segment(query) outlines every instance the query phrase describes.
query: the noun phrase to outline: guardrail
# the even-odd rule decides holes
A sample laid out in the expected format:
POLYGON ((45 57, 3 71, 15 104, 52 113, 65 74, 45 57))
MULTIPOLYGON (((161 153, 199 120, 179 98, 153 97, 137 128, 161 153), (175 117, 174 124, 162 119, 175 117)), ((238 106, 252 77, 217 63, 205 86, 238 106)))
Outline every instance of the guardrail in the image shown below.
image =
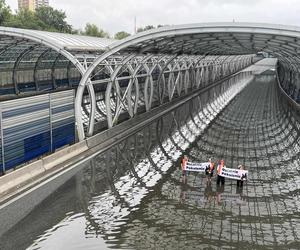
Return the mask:
POLYGON ((290 97, 282 87, 279 76, 277 69, 276 71, 276 78, 278 85, 279 88, 283 96, 285 97, 289 104, 297 110, 300 111, 300 104, 295 101, 295 100, 290 97))

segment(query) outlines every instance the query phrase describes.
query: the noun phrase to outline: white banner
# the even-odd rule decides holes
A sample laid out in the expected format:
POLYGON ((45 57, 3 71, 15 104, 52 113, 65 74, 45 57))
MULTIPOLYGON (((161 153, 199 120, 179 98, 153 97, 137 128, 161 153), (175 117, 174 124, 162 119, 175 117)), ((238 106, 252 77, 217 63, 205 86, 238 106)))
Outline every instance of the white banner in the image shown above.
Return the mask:
POLYGON ((231 179, 240 180, 241 180, 242 177, 245 176, 244 180, 246 180, 248 176, 248 170, 244 170, 234 169, 223 167, 221 172, 220 176, 231 179))
POLYGON ((201 172, 205 172, 206 168, 210 166, 210 163, 209 162, 203 163, 197 163, 187 162, 186 169, 186 171, 201 172))

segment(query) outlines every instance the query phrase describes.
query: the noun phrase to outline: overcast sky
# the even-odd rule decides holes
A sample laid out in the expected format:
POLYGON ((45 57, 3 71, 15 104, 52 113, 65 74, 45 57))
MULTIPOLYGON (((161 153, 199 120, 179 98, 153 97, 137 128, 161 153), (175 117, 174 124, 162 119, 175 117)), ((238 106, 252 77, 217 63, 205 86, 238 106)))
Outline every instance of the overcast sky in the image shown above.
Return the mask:
MULTIPOLYGON (((261 22, 287 24, 296 25, 300 26, 300 0, 180 0, 118 0, 50 0, 50 5, 58 9, 64 10, 68 17, 68 22, 72 24, 75 28, 83 28, 87 22, 94 23, 105 30, 112 34, 122 30, 133 33, 134 29, 134 17, 136 16, 138 27, 150 24, 156 25, 161 24, 179 24, 203 22, 228 21, 240 21, 261 22)), ((17 9, 17 0, 6 0, 7 4, 10 5, 13 10, 17 9)))

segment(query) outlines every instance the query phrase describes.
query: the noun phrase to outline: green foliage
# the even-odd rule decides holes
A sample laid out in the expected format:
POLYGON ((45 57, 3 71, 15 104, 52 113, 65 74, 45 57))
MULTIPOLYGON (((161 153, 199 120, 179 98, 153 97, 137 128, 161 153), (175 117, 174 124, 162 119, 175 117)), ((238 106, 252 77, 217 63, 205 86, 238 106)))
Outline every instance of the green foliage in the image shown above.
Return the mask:
POLYGON ((62 32, 67 33, 72 33, 72 26, 68 24, 65 20, 66 16, 65 12, 59 10, 53 9, 54 8, 48 6, 44 6, 37 9, 35 13, 36 17, 45 25, 44 29, 46 30, 50 30, 62 32))
POLYGON ((166 25, 162 25, 160 24, 156 26, 156 27, 152 25, 148 25, 144 27, 140 27, 137 29, 137 33, 153 29, 158 28, 165 26, 166 25))
POLYGON ((11 27, 29 29, 42 30, 60 32, 73 33, 72 26, 66 22, 66 13, 60 10, 57 10, 51 7, 40 7, 34 12, 27 9, 23 9, 19 10, 16 14, 12 14, 10 8, 6 5, 5 0, 0 0, 0 25, 11 27))
POLYGON ((117 32, 114 37, 115 39, 120 40, 125 38, 131 35, 131 34, 128 33, 124 31, 119 31, 121 32, 117 32))
POLYGON ((5 0, 0 0, 0 25, 5 25, 5 24, 11 17, 12 16, 11 11, 9 7, 9 6, 6 5, 5 0))
POLYGON ((148 25, 144 27, 140 27, 137 29, 137 33, 149 30, 154 29, 156 28, 152 25, 148 25))
MULTIPOLYGON (((84 31, 73 29, 71 25, 67 23, 66 19, 66 15, 64 11, 55 9, 48 6, 44 6, 37 9, 34 12, 27 9, 23 9, 19 10, 16 14, 12 14, 11 10, 4 0, 0 0, 0 25, 3 26, 19 28, 40 30, 58 32, 76 34, 86 35, 98 37, 109 38, 109 34, 94 24, 87 23, 84 31)), ((116 39, 121 39, 126 37, 131 34, 129 34, 123 31, 119 32, 115 35, 116 39)))
POLYGON ((109 38, 109 34, 94 24, 88 23, 87 23, 85 27, 85 30, 80 33, 84 35, 91 36, 105 38, 109 38))
POLYGON ((32 29, 40 30, 44 28, 40 27, 44 25, 41 20, 38 19, 33 12, 27 9, 21 9, 16 15, 12 15, 10 19, 5 22, 5 25, 11 27, 19 28, 32 29))

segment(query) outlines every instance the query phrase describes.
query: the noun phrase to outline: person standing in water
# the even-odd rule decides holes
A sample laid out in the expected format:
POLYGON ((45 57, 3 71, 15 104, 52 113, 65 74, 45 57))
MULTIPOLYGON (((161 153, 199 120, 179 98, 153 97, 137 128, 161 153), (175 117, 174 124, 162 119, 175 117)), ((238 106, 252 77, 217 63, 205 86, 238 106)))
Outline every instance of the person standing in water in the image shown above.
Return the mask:
POLYGON ((221 176, 222 170, 225 166, 224 160, 222 159, 219 164, 217 168, 217 185, 219 185, 221 183, 223 186, 225 183, 225 177, 221 176))
POLYGON ((182 175, 184 183, 186 179, 186 171, 187 173, 186 168, 188 162, 188 158, 187 155, 184 155, 183 159, 182 159, 181 163, 182 175))
POLYGON ((207 166, 205 171, 207 183, 212 181, 211 180, 211 179, 213 175, 214 169, 214 164, 210 158, 209 160, 209 166, 207 166))
MULTIPOLYGON (((248 175, 244 174, 241 176, 241 180, 237 180, 237 187, 243 187, 243 184, 244 180, 248 179, 247 178, 247 176, 248 175)), ((240 170, 245 170, 245 169, 243 165, 239 165, 238 168, 240 170)))

